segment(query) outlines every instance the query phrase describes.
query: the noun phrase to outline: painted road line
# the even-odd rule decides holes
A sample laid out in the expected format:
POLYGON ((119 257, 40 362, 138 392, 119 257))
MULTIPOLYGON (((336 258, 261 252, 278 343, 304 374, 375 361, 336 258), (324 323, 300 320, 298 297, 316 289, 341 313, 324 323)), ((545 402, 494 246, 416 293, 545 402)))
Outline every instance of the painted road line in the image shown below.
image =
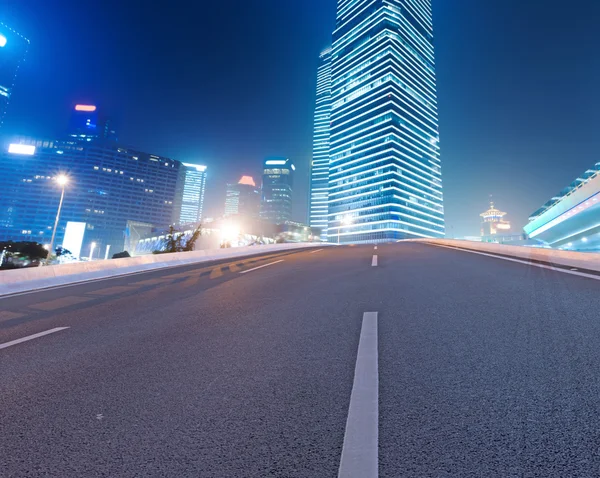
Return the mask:
POLYGON ((372 266, 374 267, 378 266, 378 257, 377 255, 373 255, 372 262, 372 266))
POLYGON ((378 312, 365 312, 363 318, 352 390, 340 464, 338 478, 376 478, 378 474, 378 424, 379 420, 378 409, 378 316, 378 312))
POLYGON ((9 347, 15 345, 31 340, 64 330, 68 329, 70 327, 58 327, 49 330, 28 336, 8 342, 0 345, 0 349, 8 348, 9 347))
POLYGON ((325 249, 320 249, 318 250, 312 251, 308 254, 313 254, 324 250, 325 249))
POLYGON ((374 246, 374 250, 377 250, 378 248, 378 246, 374 246))
POLYGON ((239 272, 241 273, 239 274, 244 274, 250 272, 266 267, 279 263, 285 261, 283 260, 279 260, 277 261, 259 266, 254 268, 239 272))
POLYGON ((430 243, 426 243, 429 245, 470 253, 476 254, 508 261, 527 265, 564 273, 592 279, 596 280, 600 280, 600 275, 589 274, 573 270, 569 270, 546 265, 519 259, 506 257, 477 251, 470 250, 454 247, 430 243))

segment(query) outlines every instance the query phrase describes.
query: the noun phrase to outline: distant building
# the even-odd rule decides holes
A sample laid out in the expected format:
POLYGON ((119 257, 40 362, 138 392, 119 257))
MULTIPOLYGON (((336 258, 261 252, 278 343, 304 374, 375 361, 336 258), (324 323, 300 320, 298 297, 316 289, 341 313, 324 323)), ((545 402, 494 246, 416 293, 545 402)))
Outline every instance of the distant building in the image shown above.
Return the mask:
POLYGON ((320 53, 320 63, 317 74, 316 103, 314 115, 313 156, 311 166, 310 200, 309 209, 309 226, 321 229, 322 233, 321 238, 327 241, 327 226, 329 174, 329 147, 331 100, 331 47, 320 53))
POLYGON ((6 25, 0 22, 0 126, 1 128, 7 109, 8 105, 12 97, 15 82, 19 68, 25 59, 30 44, 29 40, 6 25))
POLYGON ((260 211, 260 217, 274 224, 280 224, 291 220, 292 212, 292 201, 293 179, 295 167, 290 158, 267 158, 264 162, 262 181, 262 195, 260 211))
POLYGON ((177 222, 180 224, 186 224, 197 223, 201 221, 203 212, 206 182, 206 166, 187 163, 182 163, 180 170, 180 176, 178 181, 177 198, 181 200, 181 205, 177 204, 179 208, 179 214, 177 222))
POLYGON ((106 117, 100 117, 98 110, 96 105, 82 104, 78 104, 72 109, 69 125, 68 136, 72 141, 79 142, 90 142, 98 139, 116 141, 117 137, 112 120, 106 117))
POLYGON ((535 239, 550 247, 569 250, 596 251, 600 250, 600 162, 597 162, 594 166, 587 170, 530 216, 528 224, 524 227, 524 231, 530 239, 535 239))
POLYGON ((259 217, 261 197, 260 192, 256 186, 254 179, 250 176, 242 176, 238 183, 232 184, 227 184, 225 207, 225 216, 237 215, 239 214, 254 217, 259 217))
POLYGON ((490 203, 490 208, 479 215, 482 219, 481 232, 482 241, 487 242, 497 242, 493 240, 495 236, 506 235, 511 228, 510 222, 506 221, 504 217, 507 213, 499 210, 495 207, 493 202, 490 203))
POLYGON ((82 257, 88 256, 93 242, 96 251, 94 257, 104 257, 108 245, 113 253, 123 250, 128 224, 132 222, 164 226, 172 223, 180 210, 174 208, 180 201, 178 194, 185 167, 181 162, 109 143, 91 142, 86 144, 21 138, 18 143, 7 141, 0 147, 0 188, 2 195, 0 206, 0 238, 18 241, 34 241, 49 244, 60 196, 60 188, 54 179, 61 173, 69 177, 65 190, 64 202, 55 240, 57 246, 62 244, 67 222, 86 223, 81 252, 82 257))

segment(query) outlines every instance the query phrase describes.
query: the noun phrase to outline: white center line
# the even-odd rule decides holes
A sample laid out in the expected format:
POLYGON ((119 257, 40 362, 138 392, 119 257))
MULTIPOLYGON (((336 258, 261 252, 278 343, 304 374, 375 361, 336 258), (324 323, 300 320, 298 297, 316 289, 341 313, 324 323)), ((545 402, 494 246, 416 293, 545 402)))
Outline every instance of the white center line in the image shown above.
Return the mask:
POLYGON ((352 390, 340 464, 338 478, 378 478, 378 405, 379 401, 378 392, 378 312, 364 312, 352 390))
POLYGON ((372 262, 372 266, 374 267, 378 266, 378 257, 377 255, 373 255, 372 262))
POLYGON ((325 249, 318 249, 320 250, 311 251, 310 254, 313 254, 321 251, 325 249))
POLYGON ((378 246, 374 246, 374 250, 377 250, 378 248, 378 246))
POLYGON ((0 349, 8 348, 9 347, 15 345, 47 335, 61 331, 70 328, 68 327, 58 327, 49 330, 28 336, 5 343, 0 344, 0 349))
POLYGON ((266 267, 279 263, 285 261, 283 260, 279 260, 277 261, 259 266, 254 268, 239 272, 241 273, 239 274, 244 274, 250 272, 266 267))

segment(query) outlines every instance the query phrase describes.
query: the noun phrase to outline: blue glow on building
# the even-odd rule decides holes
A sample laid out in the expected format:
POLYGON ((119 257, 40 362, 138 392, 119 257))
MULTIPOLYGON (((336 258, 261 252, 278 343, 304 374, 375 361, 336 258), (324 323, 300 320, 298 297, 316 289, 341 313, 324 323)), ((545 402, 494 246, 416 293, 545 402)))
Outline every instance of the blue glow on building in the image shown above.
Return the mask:
POLYGON ((311 167, 311 179, 309 213, 309 226, 321 229, 321 239, 327 241, 329 169, 329 145, 331 102, 331 48, 327 48, 320 55, 320 64, 317 74, 316 103, 314 118, 313 157, 311 167))
POLYGON ((0 122, 0 126, 2 125, 13 91, 18 71, 25 59, 30 44, 29 40, 5 24, 0 21, 0 122))
POLYGON ((333 35, 331 78, 331 110, 328 207, 328 237, 343 242, 374 242, 417 237, 444 237, 444 216, 438 129, 438 122, 431 0, 338 0, 336 28, 333 35))

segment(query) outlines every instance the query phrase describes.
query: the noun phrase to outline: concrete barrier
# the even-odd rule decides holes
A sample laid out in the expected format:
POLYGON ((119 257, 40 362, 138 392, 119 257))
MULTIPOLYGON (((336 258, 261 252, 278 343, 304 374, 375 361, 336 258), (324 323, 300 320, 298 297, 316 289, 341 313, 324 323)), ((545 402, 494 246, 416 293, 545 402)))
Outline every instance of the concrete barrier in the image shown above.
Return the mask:
POLYGON ((276 244, 223 249, 205 250, 167 254, 149 255, 127 258, 81 262, 40 267, 0 271, 0 296, 70 284, 105 278, 121 276, 133 273, 183 265, 230 259, 247 256, 267 253, 330 246, 332 244, 304 243, 289 244, 276 244))
POLYGON ((541 261, 556 266, 569 267, 584 270, 596 271, 600 272, 600 253, 589 253, 549 249, 536 248, 530 247, 468 241, 462 240, 438 239, 417 239, 410 242, 419 242, 452 247, 456 247, 481 252, 499 255, 504 255, 530 261, 541 261))

